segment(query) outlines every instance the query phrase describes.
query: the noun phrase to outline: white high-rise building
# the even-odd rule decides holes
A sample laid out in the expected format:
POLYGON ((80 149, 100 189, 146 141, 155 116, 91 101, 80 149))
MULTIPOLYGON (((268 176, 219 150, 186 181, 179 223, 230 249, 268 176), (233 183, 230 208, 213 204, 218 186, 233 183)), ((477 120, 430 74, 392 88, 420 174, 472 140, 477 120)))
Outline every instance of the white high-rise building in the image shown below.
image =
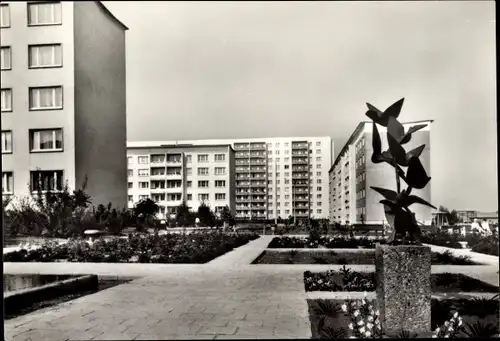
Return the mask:
MULTIPOLYGON (((234 176, 231 184, 235 189, 235 197, 234 202, 236 218, 241 219, 261 220, 294 217, 298 219, 305 218, 328 218, 329 204, 328 196, 329 190, 328 170, 332 161, 333 145, 330 137, 288 137, 284 138, 264 138, 205 140, 159 141, 127 142, 128 156, 134 154, 130 151, 140 148, 157 148, 163 145, 190 145, 198 147, 204 145, 230 145, 234 150, 235 165, 233 172, 234 176)), ((193 182, 193 190, 197 189, 193 182)))

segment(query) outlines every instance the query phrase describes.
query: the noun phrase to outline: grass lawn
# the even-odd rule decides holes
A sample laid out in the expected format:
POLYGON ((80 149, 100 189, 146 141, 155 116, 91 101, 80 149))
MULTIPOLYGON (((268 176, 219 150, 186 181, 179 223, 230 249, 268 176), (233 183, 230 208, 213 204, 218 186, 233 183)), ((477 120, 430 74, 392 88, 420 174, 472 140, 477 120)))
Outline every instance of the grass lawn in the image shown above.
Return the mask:
MULTIPOLYGON (((294 251, 283 252, 270 250, 266 250, 251 264, 337 264, 344 265, 353 264, 366 265, 375 264, 375 251, 344 252, 328 251, 294 251)), ((454 256, 448 251, 444 253, 432 252, 432 264, 437 265, 477 265, 477 263, 473 262, 467 256, 454 256)))

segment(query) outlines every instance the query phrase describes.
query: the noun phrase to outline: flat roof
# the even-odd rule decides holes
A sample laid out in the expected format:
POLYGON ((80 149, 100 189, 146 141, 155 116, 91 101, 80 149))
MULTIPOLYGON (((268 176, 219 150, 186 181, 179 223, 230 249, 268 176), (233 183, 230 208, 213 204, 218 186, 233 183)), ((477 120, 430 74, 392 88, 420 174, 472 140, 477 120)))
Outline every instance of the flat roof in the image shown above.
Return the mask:
POLYGON ((129 149, 154 149, 169 148, 173 149, 178 148, 204 148, 223 147, 229 147, 231 151, 232 150, 234 151, 231 145, 229 144, 203 144, 199 145, 191 144, 162 144, 164 145, 146 146, 130 146, 126 148, 129 149))
MULTIPOLYGON (((336 157, 335 160, 329 170, 330 173, 332 171, 334 167, 340 159, 340 158, 348 147, 359 134, 364 126, 364 125, 368 123, 372 123, 372 121, 361 121, 356 127, 346 143, 345 143, 343 147, 339 153, 336 157)), ((413 121, 403 122, 401 124, 405 125, 410 124, 414 124, 428 122, 432 123, 435 120, 421 120, 417 121, 413 121)))
POLYGON ((118 24, 125 30, 129 30, 129 28, 125 25, 110 12, 104 4, 100 1, 95 1, 96 4, 103 10, 105 14, 118 24))

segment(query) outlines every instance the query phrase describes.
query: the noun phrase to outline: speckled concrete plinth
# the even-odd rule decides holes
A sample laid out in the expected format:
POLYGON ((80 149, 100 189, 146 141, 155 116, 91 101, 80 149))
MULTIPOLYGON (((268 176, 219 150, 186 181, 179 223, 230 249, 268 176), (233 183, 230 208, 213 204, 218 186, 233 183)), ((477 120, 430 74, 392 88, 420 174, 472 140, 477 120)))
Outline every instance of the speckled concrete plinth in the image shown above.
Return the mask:
POLYGON ((424 333, 431 330, 431 248, 424 246, 397 246, 377 245, 376 254, 377 302, 380 312, 380 320, 385 334, 397 333, 403 329, 415 333, 424 333))

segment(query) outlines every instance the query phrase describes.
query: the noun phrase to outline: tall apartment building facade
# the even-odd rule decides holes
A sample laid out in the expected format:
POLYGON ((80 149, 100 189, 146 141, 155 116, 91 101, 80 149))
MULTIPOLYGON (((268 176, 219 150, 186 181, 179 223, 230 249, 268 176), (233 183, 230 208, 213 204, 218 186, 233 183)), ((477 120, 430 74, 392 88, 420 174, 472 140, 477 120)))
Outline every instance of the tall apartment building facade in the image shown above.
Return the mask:
POLYGON ((69 2, 47 1, 11 2, 1 2, 1 121, 2 125, 2 195, 28 196, 30 187, 35 190, 40 183, 43 190, 59 190, 67 182, 70 189, 79 188, 87 177, 87 192, 92 196, 94 204, 111 202, 118 207, 124 207, 127 203, 126 178, 126 95, 125 32, 127 28, 98 1, 69 2))
POLYGON ((156 147, 166 144, 190 144, 194 146, 228 144, 234 148, 235 162, 234 174, 235 200, 235 210, 237 219, 261 220, 294 217, 298 219, 305 218, 328 218, 328 168, 331 164, 333 145, 330 137, 316 137, 292 138, 264 138, 242 139, 206 140, 172 141, 164 142, 128 142, 129 152, 137 147, 156 147))
POLYGON ((230 145, 182 145, 178 144, 147 148, 135 147, 128 148, 128 207, 133 208, 135 204, 142 199, 149 198, 157 202, 160 207, 159 218, 164 219, 171 215, 176 213, 177 207, 184 201, 195 212, 203 202, 211 207, 216 213, 221 211, 227 205, 234 215, 235 211, 235 198, 234 175, 235 162, 234 151, 230 145))
MULTIPOLYGON (((386 221, 383 206, 378 202, 384 198, 378 193, 372 190, 370 186, 394 189, 396 188, 394 169, 386 163, 375 164, 371 162, 371 156, 373 152, 372 143, 372 122, 361 122, 354 131, 335 160, 329 171, 330 205, 330 223, 353 224, 363 223, 370 224, 380 224, 386 221)), ((408 151, 425 143, 425 148, 419 158, 429 177, 431 172, 430 163, 430 125, 433 120, 424 121, 402 123, 405 128, 418 124, 427 124, 427 126, 412 135, 412 140, 403 146, 408 151)), ((430 225, 432 220, 431 207, 415 204, 411 208, 419 222, 430 225)), ((420 190, 413 189, 412 193, 431 203, 431 181, 424 189, 420 190)), ((383 127, 377 126, 382 141, 383 151, 388 148, 386 135, 387 129, 383 127)))

